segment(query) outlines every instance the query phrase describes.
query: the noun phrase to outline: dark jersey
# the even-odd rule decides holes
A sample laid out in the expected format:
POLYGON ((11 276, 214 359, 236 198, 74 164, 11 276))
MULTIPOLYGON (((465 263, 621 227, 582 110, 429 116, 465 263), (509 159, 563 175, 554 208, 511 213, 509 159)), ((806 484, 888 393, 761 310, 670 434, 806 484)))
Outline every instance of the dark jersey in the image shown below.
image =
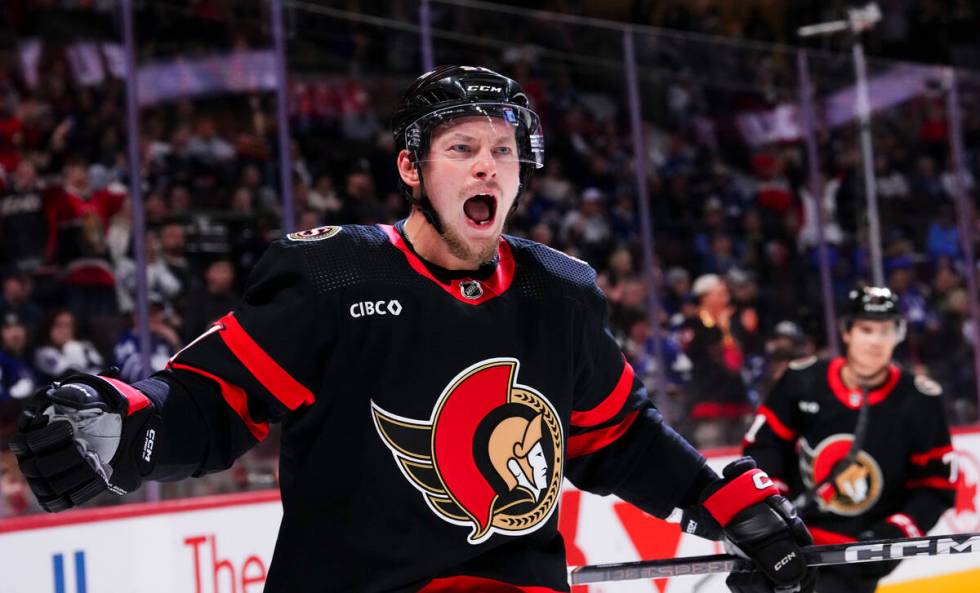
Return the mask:
POLYGON ((678 506, 694 504, 702 486, 714 478, 701 455, 663 423, 605 325, 606 305, 590 267, 542 245, 510 237, 501 240, 496 261, 474 278, 438 269, 419 259, 395 226, 344 226, 293 233, 270 248, 252 274, 242 304, 175 356, 167 371, 140 385, 162 404, 165 428, 153 478, 174 479, 228 468, 236 457, 267 436, 270 422, 283 422, 280 468, 284 515, 266 587, 271 592, 486 590, 490 583, 506 582, 539 593, 568 590, 563 542, 557 530, 557 507, 563 475, 580 488, 601 494, 613 493, 662 518, 678 506))
POLYGON ((850 451, 862 399, 861 391, 846 388, 839 374, 846 360, 842 358, 819 362, 815 357, 792 362, 761 407, 743 445, 745 454, 752 456, 793 498, 804 492, 813 492, 817 503, 803 517, 818 543, 853 542, 857 535, 886 520, 900 528, 910 537, 925 534, 954 501, 954 484, 951 480, 951 467, 955 461, 941 399, 941 387, 927 377, 911 375, 892 365, 884 384, 868 392, 868 423, 863 444, 853 463, 831 483, 824 483, 837 462, 845 458, 850 451))

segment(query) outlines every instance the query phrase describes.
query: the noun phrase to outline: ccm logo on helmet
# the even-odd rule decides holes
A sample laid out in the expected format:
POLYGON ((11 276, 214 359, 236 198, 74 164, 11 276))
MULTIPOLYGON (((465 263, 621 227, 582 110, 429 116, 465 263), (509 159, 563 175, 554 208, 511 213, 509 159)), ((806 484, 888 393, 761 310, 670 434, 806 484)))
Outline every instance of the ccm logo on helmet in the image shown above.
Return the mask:
POLYGON ((350 308, 350 315, 355 318, 378 315, 386 315, 390 314, 396 316, 401 315, 402 307, 398 301, 392 300, 363 301, 352 304, 350 308))
POLYGON ((757 472, 752 477, 753 482, 757 489, 764 490, 770 487, 774 486, 774 484, 770 478, 766 473, 762 472, 757 472))
POLYGON ((502 92, 504 88, 495 86, 487 85, 467 85, 466 90, 469 91, 481 91, 498 92, 502 92))

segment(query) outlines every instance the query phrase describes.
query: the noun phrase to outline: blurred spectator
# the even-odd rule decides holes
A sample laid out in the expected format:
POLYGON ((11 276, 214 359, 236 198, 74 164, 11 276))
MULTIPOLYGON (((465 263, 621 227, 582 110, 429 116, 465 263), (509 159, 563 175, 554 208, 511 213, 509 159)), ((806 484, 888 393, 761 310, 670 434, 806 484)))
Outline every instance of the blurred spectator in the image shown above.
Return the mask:
POLYGON ((117 186, 94 191, 90 188, 86 164, 77 158, 65 164, 63 186, 50 189, 49 195, 52 211, 51 215, 57 227, 57 246, 58 262, 64 266, 67 305, 76 316, 85 319, 93 317, 114 315, 116 310, 115 277, 109 261, 109 253, 106 238, 110 220, 122 207, 125 196, 124 188, 117 186))
POLYGON ((47 383, 59 379, 73 372, 80 372, 94 374, 103 370, 104 366, 103 359, 91 342, 76 337, 76 322, 73 314, 66 310, 58 310, 51 312, 42 327, 40 344, 35 353, 35 366, 39 373, 41 383, 47 383))
POLYGON ((180 340, 173 323, 174 319, 173 313, 162 297, 154 294, 149 306, 150 355, 149 359, 150 369, 146 370, 142 366, 140 341, 135 324, 135 316, 131 317, 130 329, 120 337, 113 349, 113 365, 119 369, 119 377, 128 383, 134 382, 145 378, 155 371, 163 370, 172 356, 179 350, 180 340))
POLYGON ((580 203, 577 209, 569 210, 561 224, 561 238, 564 244, 575 244, 581 249, 582 259, 599 267, 606 258, 612 246, 613 237, 609 216, 604 206, 604 193, 596 187, 589 187, 582 191, 580 203))
POLYGON ((145 236, 145 251, 146 255, 145 268, 137 269, 135 260, 128 257, 120 259, 116 265, 118 309, 120 313, 129 313, 134 312, 137 287, 137 274, 145 274, 148 294, 153 295, 164 303, 171 303, 180 292, 182 287, 178 278, 160 257, 160 240, 157 234, 149 231, 145 236))
POLYGON ((34 166, 29 160, 22 160, 15 169, 10 183, 7 187, 0 189, 0 275, 5 271, 31 272, 37 269, 45 262, 48 237, 48 223, 43 204, 41 186, 37 179, 34 166))
POLYGON ((342 202, 343 206, 337 214, 337 219, 350 224, 373 224, 387 221, 384 213, 379 204, 372 177, 367 172, 355 170, 347 175, 342 202))
POLYGON ((159 232, 160 242, 160 261, 166 267, 168 272, 175 277, 180 285, 185 291, 195 285, 196 270, 192 267, 187 257, 187 243, 185 227, 181 223, 175 222, 168 222, 161 227, 159 232))
POLYGON ((719 275, 705 274, 695 281, 692 290, 698 301, 697 315, 687 319, 681 332, 681 343, 692 364, 691 380, 688 391, 690 412, 688 416, 693 423, 692 438, 701 447, 719 446, 733 441, 744 429, 744 420, 750 409, 747 392, 741 376, 744 354, 732 331, 734 309, 731 305, 729 289, 719 275))
POLYGON ((765 372, 758 386, 759 392, 767 394, 772 386, 776 383, 785 371, 791 361, 814 354, 813 344, 804 334, 800 328, 794 321, 784 320, 777 323, 765 340, 765 357, 766 363, 765 372))
POLYGON ((951 204, 945 203, 939 206, 938 217, 929 224, 926 244, 926 251, 930 258, 935 260, 941 257, 947 257, 958 260, 960 252, 960 243, 958 227, 951 204))
POLYGON ((25 274, 12 274, 2 279, 2 295, 0 295, 0 315, 15 314, 21 324, 25 325, 29 331, 35 330, 41 321, 43 313, 40 307, 31 300, 32 290, 32 279, 25 274))
POLYGON ((35 373, 27 359, 28 337, 27 330, 15 313, 7 313, 0 318, 0 435, 4 433, 3 426, 11 426, 21 408, 20 402, 32 395, 37 385, 35 373))
POLYGON ((213 262, 206 270, 204 287, 195 289, 188 294, 184 316, 184 326, 183 330, 184 342, 188 343, 203 332, 209 325, 236 307, 238 303, 239 297, 234 289, 235 283, 235 270, 231 263, 224 260, 213 262))
POLYGON ((679 267, 669 268, 664 276, 665 284, 665 296, 662 301, 663 307, 669 316, 673 316, 679 314, 683 315, 682 308, 684 304, 691 301, 691 280, 690 275, 687 270, 679 267))

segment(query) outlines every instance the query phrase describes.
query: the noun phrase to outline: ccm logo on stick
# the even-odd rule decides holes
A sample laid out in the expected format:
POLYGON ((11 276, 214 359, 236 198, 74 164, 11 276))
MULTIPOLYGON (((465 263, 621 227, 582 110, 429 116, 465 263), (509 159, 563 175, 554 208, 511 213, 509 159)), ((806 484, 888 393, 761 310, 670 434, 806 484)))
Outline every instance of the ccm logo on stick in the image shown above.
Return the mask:
POLYGON ((402 311, 402 307, 397 300, 390 300, 365 301, 354 303, 350 308, 350 315, 354 318, 359 318, 367 316, 382 315, 391 315, 398 316, 402 311))

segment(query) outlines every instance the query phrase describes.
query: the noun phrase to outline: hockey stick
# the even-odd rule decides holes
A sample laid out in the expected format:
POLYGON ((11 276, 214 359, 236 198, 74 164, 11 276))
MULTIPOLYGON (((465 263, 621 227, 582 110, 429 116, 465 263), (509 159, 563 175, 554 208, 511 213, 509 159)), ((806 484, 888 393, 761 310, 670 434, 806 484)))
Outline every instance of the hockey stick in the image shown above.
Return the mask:
MULTIPOLYGON (((874 540, 843 544, 817 545, 806 546, 802 549, 808 566, 815 566, 898 560, 916 557, 969 553, 980 553, 980 533, 966 533, 912 538, 905 538, 874 540)), ((754 570, 750 561, 740 557, 726 554, 708 555, 622 563, 590 565, 573 568, 570 572, 571 585, 601 582, 660 578, 726 572, 754 570)))

